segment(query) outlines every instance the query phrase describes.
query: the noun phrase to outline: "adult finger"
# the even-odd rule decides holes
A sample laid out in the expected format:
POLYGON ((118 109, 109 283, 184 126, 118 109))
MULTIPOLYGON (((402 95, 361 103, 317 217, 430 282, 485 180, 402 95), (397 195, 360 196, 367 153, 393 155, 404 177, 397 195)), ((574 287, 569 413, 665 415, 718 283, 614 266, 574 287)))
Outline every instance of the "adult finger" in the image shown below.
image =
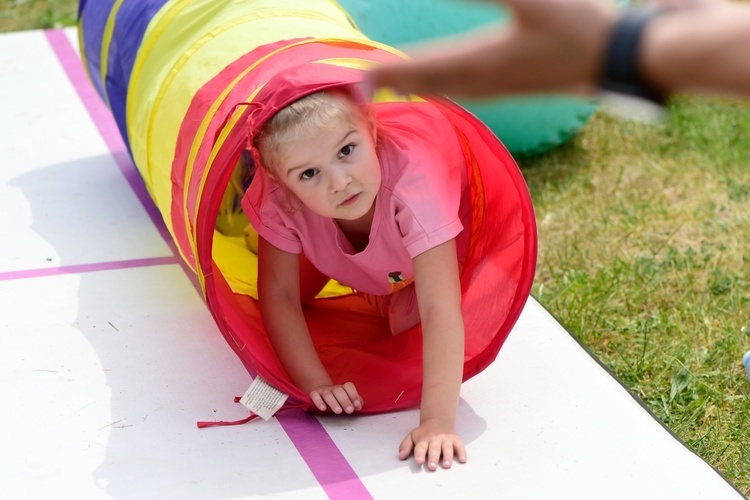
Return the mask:
POLYGON ((496 87, 487 80, 495 70, 498 56, 502 54, 506 34, 498 32, 484 35, 481 40, 470 41, 464 40, 456 41, 460 48, 447 55, 444 51, 436 49, 432 52, 425 52, 417 60, 400 62, 373 68, 368 75, 370 85, 374 87, 390 87, 404 93, 425 94, 445 93, 455 95, 479 96, 488 94, 496 91, 496 87))

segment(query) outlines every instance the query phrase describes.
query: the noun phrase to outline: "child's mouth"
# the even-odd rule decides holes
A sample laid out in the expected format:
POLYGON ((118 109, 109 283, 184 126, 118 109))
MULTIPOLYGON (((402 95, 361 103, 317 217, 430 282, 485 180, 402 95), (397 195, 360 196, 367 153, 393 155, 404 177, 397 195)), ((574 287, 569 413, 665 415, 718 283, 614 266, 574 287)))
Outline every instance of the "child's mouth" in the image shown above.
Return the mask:
POLYGON ((354 204, 358 199, 360 195, 361 194, 357 193, 345 199, 341 204, 343 206, 348 206, 354 204))

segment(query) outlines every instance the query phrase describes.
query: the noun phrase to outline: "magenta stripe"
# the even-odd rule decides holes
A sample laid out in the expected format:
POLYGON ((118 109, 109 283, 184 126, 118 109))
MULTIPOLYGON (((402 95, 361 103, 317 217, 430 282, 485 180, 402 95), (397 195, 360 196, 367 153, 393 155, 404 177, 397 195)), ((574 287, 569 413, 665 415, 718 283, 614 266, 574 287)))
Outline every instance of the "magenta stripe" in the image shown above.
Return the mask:
MULTIPOLYGON (((68 76, 105 141, 123 174, 174 254, 178 255, 176 247, 164 224, 160 214, 148 194, 144 184, 126 149, 113 118, 91 84, 81 62, 66 36, 62 30, 47 30, 46 34, 47 38, 68 76)), ((328 496, 333 499, 368 499, 372 497, 351 466, 317 419, 312 415, 299 411, 294 411, 292 415, 277 414, 277 417, 288 436, 328 496)), ((184 262, 180 259, 186 273, 198 290, 201 290, 195 275, 184 262)))
POLYGON ((331 500, 349 500, 372 499, 371 495, 318 419, 302 410, 295 410, 276 414, 277 419, 314 475, 331 500))
MULTIPOLYGON (((113 116, 93 87, 80 59, 63 30, 44 30, 48 41, 87 111, 98 129, 118 167, 159 233, 174 255, 179 257, 179 252, 164 222, 158 209, 149 195, 144 183, 125 146, 113 116)), ((180 257, 179 263, 195 288, 202 297, 202 289, 196 275, 180 257)))
POLYGON ((172 238, 163 222, 161 215, 148 193, 144 183, 127 150, 111 113, 93 87, 78 55, 62 29, 44 31, 47 39, 71 82, 109 149, 113 158, 127 181, 163 238, 173 249, 174 254, 178 255, 172 238))
POLYGON ((0 272, 0 281, 53 276, 65 274, 74 274, 113 270, 129 269, 154 266, 180 264, 180 258, 171 255, 170 257, 163 257, 139 259, 99 263, 74 265, 35 269, 4 272, 0 272))
MULTIPOLYGON (((356 500, 373 498, 353 469, 317 418, 312 415, 301 410, 290 410, 277 413, 276 418, 315 477, 331 499, 356 500)), ((257 375, 254 369, 243 362, 245 367, 254 379, 257 375)))

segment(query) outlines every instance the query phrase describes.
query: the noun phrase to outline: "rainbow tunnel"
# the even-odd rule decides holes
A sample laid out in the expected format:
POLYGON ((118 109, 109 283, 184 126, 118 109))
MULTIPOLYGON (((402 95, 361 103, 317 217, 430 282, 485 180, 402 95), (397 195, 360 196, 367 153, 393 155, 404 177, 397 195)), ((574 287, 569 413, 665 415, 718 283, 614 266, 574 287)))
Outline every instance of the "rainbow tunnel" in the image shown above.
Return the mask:
MULTIPOLYGON (((207 305, 225 339, 246 366, 308 409, 313 409, 308 397, 291 382, 275 356, 264 330, 255 296, 256 257, 245 245, 242 237, 220 229, 220 205, 247 141, 248 103, 257 102, 278 86, 291 86, 301 95, 320 85, 361 80, 367 67, 405 57, 400 51, 366 36, 343 6, 333 0, 81 0, 79 8, 80 48, 91 81, 111 110, 135 164, 183 259, 198 277, 207 305)), ((373 97, 380 106, 397 106, 407 100, 434 106, 449 119, 460 142, 471 187, 472 207, 469 254, 461 272, 462 307, 466 330, 464 380, 476 375, 493 361, 520 314, 530 291, 536 262, 536 228, 532 204, 524 179, 511 155, 489 127, 464 108, 445 99, 394 95, 382 90, 373 97)), ((392 337, 384 320, 373 314, 351 290, 332 282, 305 312, 319 356, 334 380, 354 381, 367 402, 365 412, 383 412, 417 405, 421 394, 421 326, 392 337)))

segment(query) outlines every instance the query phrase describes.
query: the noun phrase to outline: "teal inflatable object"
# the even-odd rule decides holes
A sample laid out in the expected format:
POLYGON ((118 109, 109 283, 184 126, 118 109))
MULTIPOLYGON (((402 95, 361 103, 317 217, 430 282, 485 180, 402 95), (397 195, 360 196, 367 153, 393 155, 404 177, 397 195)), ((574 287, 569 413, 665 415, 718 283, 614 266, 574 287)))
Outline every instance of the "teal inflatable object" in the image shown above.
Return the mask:
MULTIPOLYGON (((406 45, 461 33, 489 24, 507 22, 507 14, 494 4, 470 1, 428 0, 339 0, 340 5, 347 11, 362 32, 370 38, 388 45, 402 48, 406 45)), ((461 105, 469 110, 489 126, 513 154, 523 156, 539 154, 562 144, 585 125, 598 106, 593 100, 560 96, 509 98, 480 101, 458 101, 461 105)))

